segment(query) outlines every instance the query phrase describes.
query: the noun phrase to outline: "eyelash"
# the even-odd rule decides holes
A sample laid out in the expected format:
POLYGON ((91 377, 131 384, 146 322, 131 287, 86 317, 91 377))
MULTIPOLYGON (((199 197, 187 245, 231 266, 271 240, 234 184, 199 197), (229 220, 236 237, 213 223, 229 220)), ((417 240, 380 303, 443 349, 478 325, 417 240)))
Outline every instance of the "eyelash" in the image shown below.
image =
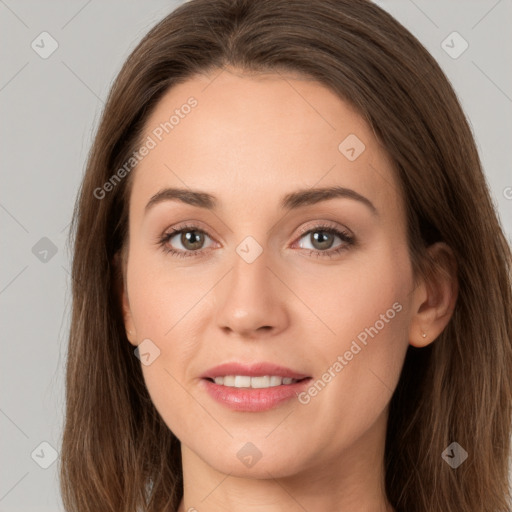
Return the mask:
MULTIPOLYGON (((318 232, 333 234, 339 237, 345 243, 332 250, 323 251, 311 249, 305 249, 309 255, 313 255, 317 257, 326 257, 331 258, 341 253, 354 244, 355 238, 346 231, 340 230, 331 226, 321 224, 310 228, 308 228, 301 233, 298 240, 311 233, 318 232)), ((204 234, 210 236, 205 231, 193 225, 185 225, 178 228, 171 228, 171 233, 165 233, 157 239, 157 243, 166 254, 170 254, 174 257, 197 257, 208 249, 203 249, 195 251, 187 251, 175 250, 167 245, 170 239, 179 234, 192 231, 204 234)))

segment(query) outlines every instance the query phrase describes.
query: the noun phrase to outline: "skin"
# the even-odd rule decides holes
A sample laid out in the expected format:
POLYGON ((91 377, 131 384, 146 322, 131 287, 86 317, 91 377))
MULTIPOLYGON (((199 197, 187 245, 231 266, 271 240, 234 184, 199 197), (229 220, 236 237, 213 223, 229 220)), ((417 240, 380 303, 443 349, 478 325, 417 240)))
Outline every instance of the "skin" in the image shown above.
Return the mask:
MULTIPOLYGON (((142 368, 147 388, 161 417, 181 441, 185 493, 179 511, 342 511, 360 512, 393 511, 384 493, 383 455, 389 402, 398 381, 408 345, 421 347, 433 342, 449 321, 457 293, 451 251, 442 243, 428 249, 447 271, 415 282, 408 250, 404 206, 390 159, 362 117, 347 103, 318 82, 287 74, 247 75, 233 68, 194 78, 169 90, 146 122, 145 138, 193 95, 199 104, 135 167, 130 201, 129 241, 124 262, 123 310, 128 339, 135 347, 148 337, 161 350, 158 358, 142 368), (226 361, 269 361, 298 370, 318 380, 351 345, 352 341, 397 302, 403 307, 325 387, 305 405, 294 398, 269 412, 235 412, 214 401, 201 387, 200 373, 226 361), (336 198, 287 212, 279 207, 281 196, 301 188, 334 186, 349 187, 372 202, 378 214, 359 201, 348 198, 336 198), (181 258, 166 253, 155 243, 159 236, 186 221, 206 232, 202 255, 181 258), (144 214, 145 205, 161 188, 180 187, 208 192, 217 198, 219 205, 215 212, 176 201, 160 202, 144 214), (334 235, 331 248, 324 248, 298 229, 325 223, 352 233, 357 241, 332 258, 311 255, 309 249, 331 251, 345 243, 334 235), (350 134, 355 134, 367 146, 357 159, 350 162, 337 147, 350 134), (238 255, 235 248, 248 236, 253 236, 264 252, 250 264, 238 255), (236 454, 249 441, 263 454, 255 465, 246 468, 236 454)), ((167 243, 177 250, 193 252, 178 235, 167 243)))

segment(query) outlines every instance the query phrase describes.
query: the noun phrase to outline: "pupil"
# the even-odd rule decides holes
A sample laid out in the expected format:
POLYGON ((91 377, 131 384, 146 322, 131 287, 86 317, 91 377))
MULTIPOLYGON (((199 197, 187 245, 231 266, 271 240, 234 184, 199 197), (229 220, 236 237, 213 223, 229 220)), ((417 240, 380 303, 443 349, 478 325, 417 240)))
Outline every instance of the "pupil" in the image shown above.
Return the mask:
POLYGON ((316 243, 320 244, 319 249, 327 249, 331 247, 333 242, 332 238, 332 234, 327 232, 321 231, 317 232, 312 233, 314 241, 313 244, 316 248, 316 243), (331 237, 330 241, 329 237, 331 237), (325 242, 329 241, 329 243, 325 242))
MULTIPOLYGON (((181 237, 182 239, 181 241, 184 246, 192 250, 200 247, 203 241, 203 235, 197 232, 193 231, 183 232, 181 237)), ((333 242, 332 238, 332 234, 327 232, 319 231, 312 234, 314 242, 312 244, 320 249, 327 249, 331 247, 333 242)))
POLYGON ((197 249, 201 246, 203 239, 203 235, 195 231, 190 231, 188 232, 183 232, 181 237, 181 241, 184 247, 192 250, 197 249))

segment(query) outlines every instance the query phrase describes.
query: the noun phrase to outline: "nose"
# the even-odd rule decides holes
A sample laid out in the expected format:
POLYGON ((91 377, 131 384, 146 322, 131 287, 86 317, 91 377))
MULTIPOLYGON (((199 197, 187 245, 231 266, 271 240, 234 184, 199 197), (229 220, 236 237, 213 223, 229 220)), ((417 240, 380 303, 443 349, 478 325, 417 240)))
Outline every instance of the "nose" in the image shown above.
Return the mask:
POLYGON ((217 326, 231 336, 252 339, 274 336, 288 327, 289 317, 286 305, 290 292, 283 283, 276 270, 269 268, 269 262, 264 251, 254 262, 248 263, 236 254, 234 260, 234 267, 216 290, 216 301, 218 308, 216 315, 217 326))

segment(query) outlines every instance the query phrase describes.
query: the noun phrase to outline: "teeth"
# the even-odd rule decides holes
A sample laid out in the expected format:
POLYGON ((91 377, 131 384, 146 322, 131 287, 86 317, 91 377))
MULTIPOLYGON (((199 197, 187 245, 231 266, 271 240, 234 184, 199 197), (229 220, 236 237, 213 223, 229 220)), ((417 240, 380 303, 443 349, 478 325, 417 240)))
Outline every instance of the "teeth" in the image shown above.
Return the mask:
POLYGON ((238 375, 236 376, 223 376, 215 377, 214 381, 216 384, 230 387, 243 388, 257 388, 259 389, 273 387, 281 385, 288 385, 299 381, 298 379, 276 376, 262 376, 254 377, 238 375))
POLYGON ((269 384, 271 387, 281 385, 282 381, 282 378, 277 376, 271 376, 270 379, 270 384, 269 384))
POLYGON ((223 385, 233 387, 235 386, 235 376, 225 376, 223 379, 223 385))
POLYGON ((252 388, 268 388, 270 385, 270 377, 268 376, 261 376, 257 377, 252 377, 251 379, 251 383, 250 383, 252 388))
POLYGON ((238 374, 235 378, 234 387, 240 388, 243 387, 250 387, 251 385, 251 377, 247 376, 238 376, 238 374))

